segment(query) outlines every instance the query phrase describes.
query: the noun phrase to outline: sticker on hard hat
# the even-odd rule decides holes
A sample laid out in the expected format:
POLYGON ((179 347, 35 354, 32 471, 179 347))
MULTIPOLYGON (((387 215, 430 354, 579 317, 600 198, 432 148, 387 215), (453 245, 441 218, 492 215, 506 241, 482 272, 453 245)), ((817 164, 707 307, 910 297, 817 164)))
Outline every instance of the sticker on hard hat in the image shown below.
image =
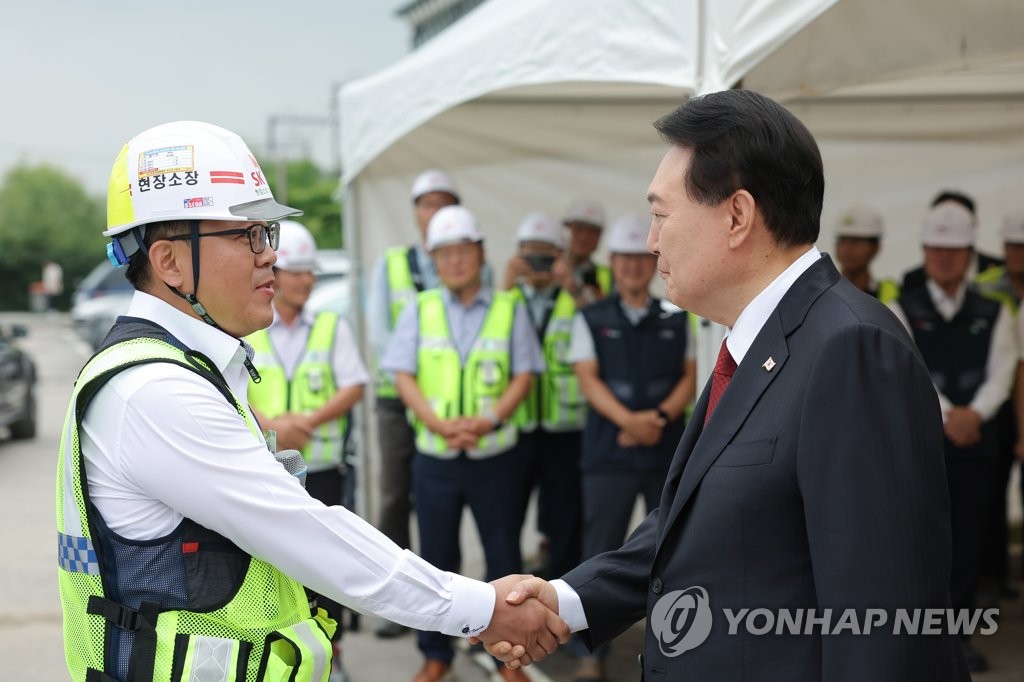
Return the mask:
POLYGON ((195 208, 210 207, 214 206, 213 197, 195 197, 193 198, 188 198, 184 199, 184 208, 189 209, 195 208))
POLYGON ((139 164, 138 177, 142 178, 165 173, 187 172, 194 170, 194 145, 178 145, 149 150, 141 152, 139 156, 139 164))

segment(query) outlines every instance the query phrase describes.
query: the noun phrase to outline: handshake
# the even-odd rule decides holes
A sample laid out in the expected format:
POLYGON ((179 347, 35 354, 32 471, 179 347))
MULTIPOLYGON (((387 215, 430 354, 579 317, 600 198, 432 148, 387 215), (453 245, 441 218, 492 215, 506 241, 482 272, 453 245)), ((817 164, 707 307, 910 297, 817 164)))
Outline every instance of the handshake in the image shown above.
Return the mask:
POLYGON ((469 639, 474 643, 481 641, 489 653, 513 669, 541 660, 556 650, 559 644, 568 643, 571 634, 568 625, 558 616, 558 600, 555 588, 543 579, 528 575, 511 575, 491 582, 496 591, 496 601, 490 625, 479 635, 469 639))

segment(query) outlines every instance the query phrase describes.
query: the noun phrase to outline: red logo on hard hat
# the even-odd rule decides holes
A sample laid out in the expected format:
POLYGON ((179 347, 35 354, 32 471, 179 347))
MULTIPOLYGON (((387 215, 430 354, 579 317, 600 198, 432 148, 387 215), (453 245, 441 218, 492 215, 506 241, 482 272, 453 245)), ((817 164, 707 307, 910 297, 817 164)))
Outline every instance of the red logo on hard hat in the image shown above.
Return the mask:
POLYGON ((245 184, 244 175, 243 173, 234 171, 210 171, 210 180, 211 184, 245 184))

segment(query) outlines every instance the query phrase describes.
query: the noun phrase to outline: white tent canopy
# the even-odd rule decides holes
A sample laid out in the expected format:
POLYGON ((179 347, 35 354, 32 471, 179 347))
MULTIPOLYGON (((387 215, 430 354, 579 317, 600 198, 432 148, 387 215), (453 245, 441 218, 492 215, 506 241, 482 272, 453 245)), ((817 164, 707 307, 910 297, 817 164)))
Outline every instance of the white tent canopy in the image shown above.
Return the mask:
POLYGON ((1016 0, 838 0, 558 0, 489 0, 439 37, 387 70, 348 85, 342 92, 342 159, 349 196, 350 241, 366 266, 389 245, 416 239, 406 192, 414 175, 426 167, 440 166, 454 175, 468 204, 484 224, 492 261, 502 261, 511 248, 511 233, 520 217, 533 209, 559 213, 574 195, 601 197, 612 214, 644 210, 644 190, 663 148, 649 124, 695 92, 721 89, 737 82, 784 100, 821 140, 829 177, 823 238, 840 210, 850 202, 874 202, 905 240, 893 237, 879 264, 885 274, 900 272, 916 243, 916 225, 930 196, 945 186, 966 189, 980 199, 983 243, 997 245, 996 226, 1022 178, 1014 153, 1024 143, 1024 5, 1016 0))

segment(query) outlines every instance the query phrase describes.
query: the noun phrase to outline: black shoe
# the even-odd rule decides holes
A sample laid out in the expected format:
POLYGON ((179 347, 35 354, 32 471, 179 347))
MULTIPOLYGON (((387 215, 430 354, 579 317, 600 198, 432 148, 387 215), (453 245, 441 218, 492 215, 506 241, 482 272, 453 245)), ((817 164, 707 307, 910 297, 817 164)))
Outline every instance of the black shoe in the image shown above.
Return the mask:
POLYGON ((382 620, 375 630, 376 637, 384 639, 390 639, 398 637, 406 633, 409 629, 405 626, 391 621, 382 620))
POLYGON ((970 672, 975 673, 987 672, 988 668, 987 661, 983 655, 973 648, 969 642, 965 641, 962 644, 967 666, 970 672))

